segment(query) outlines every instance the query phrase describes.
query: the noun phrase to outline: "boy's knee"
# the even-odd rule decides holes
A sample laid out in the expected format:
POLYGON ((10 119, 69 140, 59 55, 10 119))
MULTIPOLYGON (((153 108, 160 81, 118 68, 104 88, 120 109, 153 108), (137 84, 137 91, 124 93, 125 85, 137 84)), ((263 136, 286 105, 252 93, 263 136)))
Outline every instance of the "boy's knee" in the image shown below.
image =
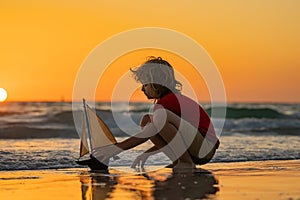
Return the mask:
POLYGON ((165 109, 159 109, 155 111, 153 117, 153 124, 158 131, 159 132, 163 129, 166 124, 167 120, 167 113, 165 109))

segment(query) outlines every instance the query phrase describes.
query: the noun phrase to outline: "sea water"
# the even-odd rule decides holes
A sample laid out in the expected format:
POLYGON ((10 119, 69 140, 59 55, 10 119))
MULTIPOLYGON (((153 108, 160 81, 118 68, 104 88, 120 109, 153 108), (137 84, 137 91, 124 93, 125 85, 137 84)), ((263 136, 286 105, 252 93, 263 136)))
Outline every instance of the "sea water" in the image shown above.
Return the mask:
MULTIPOLYGON (((74 162, 78 157, 79 146, 80 140, 74 125, 72 110, 72 103, 68 102, 10 102, 0 105, 0 170, 13 170, 52 169, 81 167, 74 162)), ((221 144, 215 156, 211 162, 225 162, 300 159, 300 104, 258 103, 237 103, 235 104, 228 104, 226 118, 220 137, 221 144)), ((128 132, 133 134, 138 131, 136 128, 140 118, 150 110, 152 104, 146 103, 130 103, 129 107, 124 102, 114 103, 114 116, 111 111, 111 103, 99 102, 95 106, 98 115, 102 118, 112 131, 119 142, 129 137, 128 132), (113 119, 118 116, 118 123, 113 119), (129 118, 133 124, 128 123, 129 118)), ((129 151, 123 152, 118 156, 122 159, 110 161, 112 166, 130 166, 135 157, 152 146, 151 141, 129 151)), ((164 154, 160 153, 149 158, 146 164, 153 166, 170 165, 170 161, 164 154)), ((200 104, 210 113, 210 104, 200 104)), ((214 116, 214 121, 219 121, 218 116, 214 116)))

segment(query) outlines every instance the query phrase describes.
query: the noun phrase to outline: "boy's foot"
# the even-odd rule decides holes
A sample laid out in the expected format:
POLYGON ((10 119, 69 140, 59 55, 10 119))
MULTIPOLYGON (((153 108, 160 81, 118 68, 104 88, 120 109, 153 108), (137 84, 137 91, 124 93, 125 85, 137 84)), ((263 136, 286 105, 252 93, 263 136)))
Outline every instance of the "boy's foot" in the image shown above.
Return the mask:
POLYGON ((195 164, 193 163, 182 162, 178 162, 173 168, 173 172, 193 172, 196 168, 195 164))
POLYGON ((176 166, 178 162, 179 161, 176 161, 166 166, 166 168, 172 168, 176 166))

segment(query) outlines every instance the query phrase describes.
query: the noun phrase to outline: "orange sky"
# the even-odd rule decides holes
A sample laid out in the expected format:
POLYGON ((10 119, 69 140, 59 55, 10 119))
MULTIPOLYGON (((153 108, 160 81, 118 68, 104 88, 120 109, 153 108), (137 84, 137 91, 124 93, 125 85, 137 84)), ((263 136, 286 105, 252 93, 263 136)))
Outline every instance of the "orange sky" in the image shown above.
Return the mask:
MULTIPOLYGON (((71 100, 74 81, 81 64, 88 55, 99 43, 116 34, 126 30, 144 27, 162 27, 172 29, 183 33, 193 38, 206 49, 218 67, 224 81, 228 102, 253 102, 258 101, 281 102, 300 102, 299 82, 300 74, 300 36, 300 1, 294 0, 263 0, 243 1, 235 0, 213 1, 184 1, 164 0, 141 1, 117 0, 108 1, 92 0, 87 1, 77 0, 62 0, 58 1, 46 0, 18 1, 2 0, 0 4, 0 86, 8 91, 8 100, 13 101, 71 100)), ((97 93, 97 100, 110 100, 111 91, 113 87, 113 80, 117 79, 121 72, 144 61, 150 52, 145 51, 136 53, 115 61, 115 65, 110 67, 106 76, 100 82, 97 93), (118 68, 118 62, 123 65, 118 68)), ((192 85, 196 84, 196 78, 185 69, 184 62, 179 58, 175 59, 172 55, 165 54, 165 58, 174 58, 173 62, 169 60, 181 73, 186 74, 192 85)), ((200 81, 204 85, 195 89, 200 100, 209 101, 209 96, 204 82, 200 81)), ((146 100, 140 94, 137 99, 146 100)))

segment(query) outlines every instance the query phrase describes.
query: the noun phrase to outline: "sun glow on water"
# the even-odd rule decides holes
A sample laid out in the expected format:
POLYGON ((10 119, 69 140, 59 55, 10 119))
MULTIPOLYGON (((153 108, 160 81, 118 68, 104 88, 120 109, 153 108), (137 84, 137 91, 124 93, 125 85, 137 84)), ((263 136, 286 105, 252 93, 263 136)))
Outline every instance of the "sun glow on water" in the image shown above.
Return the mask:
POLYGON ((4 102, 7 98, 7 93, 5 89, 1 88, 0 89, 0 102, 4 102))

